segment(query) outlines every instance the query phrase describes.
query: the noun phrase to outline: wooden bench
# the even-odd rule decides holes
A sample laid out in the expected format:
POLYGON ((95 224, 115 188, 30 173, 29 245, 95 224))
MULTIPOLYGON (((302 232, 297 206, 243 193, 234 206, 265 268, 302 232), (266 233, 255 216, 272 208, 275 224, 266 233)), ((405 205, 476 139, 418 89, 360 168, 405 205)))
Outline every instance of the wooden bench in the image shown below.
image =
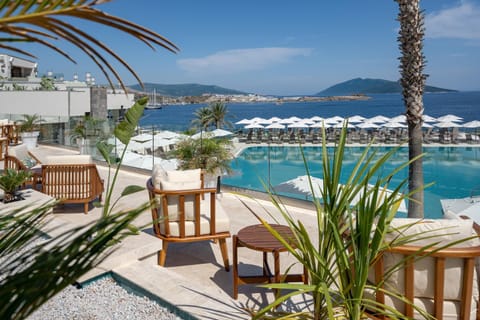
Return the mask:
POLYGON ((96 166, 93 162, 90 155, 69 155, 67 156, 46 156, 46 164, 42 164, 41 170, 42 178, 42 192, 59 200, 63 203, 84 203, 84 213, 88 214, 89 203, 97 199, 101 202, 104 189, 104 185, 96 166))

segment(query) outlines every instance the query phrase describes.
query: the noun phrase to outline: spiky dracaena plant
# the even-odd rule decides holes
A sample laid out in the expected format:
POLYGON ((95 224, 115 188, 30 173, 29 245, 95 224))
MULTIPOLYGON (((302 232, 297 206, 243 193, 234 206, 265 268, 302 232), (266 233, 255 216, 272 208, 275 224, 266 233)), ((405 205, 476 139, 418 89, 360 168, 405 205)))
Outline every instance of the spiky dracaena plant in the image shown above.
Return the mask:
MULTIPOLYGON (((331 319, 363 319, 367 309, 385 313, 392 318, 403 318, 399 312, 386 306, 380 305, 374 300, 363 295, 366 290, 378 291, 378 285, 372 285, 368 280, 369 269, 378 255, 385 247, 385 236, 401 202, 407 195, 399 193, 407 183, 407 178, 401 181, 395 189, 387 192, 390 180, 400 171, 407 168, 409 161, 389 172, 383 172, 383 165, 394 155, 398 148, 379 156, 376 149, 368 146, 359 158, 356 165, 344 182, 340 183, 342 172, 346 138, 346 128, 343 128, 333 158, 329 155, 324 132, 323 136, 322 153, 323 185, 315 186, 313 180, 309 180, 317 220, 316 233, 309 234, 305 225, 286 209, 279 198, 270 193, 270 199, 277 209, 269 214, 278 222, 278 211, 294 233, 296 246, 292 247, 290 239, 284 239, 270 225, 251 210, 265 226, 287 249, 308 272, 309 284, 284 283, 264 285, 270 288, 279 289, 286 289, 286 294, 278 296, 276 300, 261 310, 251 310, 254 319, 331 319), (292 313, 279 311, 277 307, 294 296, 305 295, 312 298, 309 310, 292 313), (320 190, 321 194, 316 194, 315 190, 320 190)), ((308 177, 311 177, 305 157, 303 157, 308 177)))
MULTIPOLYGON (((424 109, 423 102, 423 97, 425 82, 427 77, 423 72, 425 65, 424 56, 422 52, 423 47, 424 29, 423 21, 424 17, 419 7, 419 0, 395 0, 399 6, 399 11, 398 20, 400 23, 400 29, 398 38, 400 50, 402 54, 400 58, 401 80, 403 99, 405 105, 409 139, 409 159, 415 158, 422 153, 422 143, 423 139, 422 134, 422 118, 424 109)), ((416 160, 411 162, 409 166, 409 190, 421 189, 424 183, 423 174, 423 167, 422 158, 416 160)), ((424 216, 424 194, 422 190, 413 194, 411 200, 408 205, 408 216, 413 218, 416 217, 420 218, 424 216)))

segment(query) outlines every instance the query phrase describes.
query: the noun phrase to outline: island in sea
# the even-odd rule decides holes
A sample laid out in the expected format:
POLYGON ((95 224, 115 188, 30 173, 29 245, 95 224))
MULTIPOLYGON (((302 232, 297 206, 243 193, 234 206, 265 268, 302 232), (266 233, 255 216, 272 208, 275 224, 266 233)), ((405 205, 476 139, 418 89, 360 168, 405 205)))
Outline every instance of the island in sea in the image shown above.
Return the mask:
MULTIPOLYGON (((168 105, 177 104, 209 103, 218 101, 228 103, 245 103, 264 102, 281 104, 288 102, 310 102, 333 101, 345 101, 366 100, 370 99, 369 94, 390 93, 400 93, 402 88, 399 82, 380 79, 368 79, 356 78, 332 86, 324 90, 312 95, 298 96, 270 96, 244 92, 237 90, 225 88, 214 85, 188 84, 167 84, 145 83, 143 89, 139 85, 129 86, 130 90, 137 95, 142 96, 154 94, 156 103, 168 105)), ((426 86, 424 92, 453 92, 455 90, 426 86)))
MULTIPOLYGON (((336 84, 328 88, 317 93, 318 96, 339 95, 352 95, 360 93, 363 94, 373 94, 396 93, 402 93, 402 87, 399 81, 392 81, 381 79, 360 78, 356 78, 340 83, 336 84)), ((456 92, 456 90, 436 87, 427 85, 424 90, 426 93, 441 92, 456 92)))

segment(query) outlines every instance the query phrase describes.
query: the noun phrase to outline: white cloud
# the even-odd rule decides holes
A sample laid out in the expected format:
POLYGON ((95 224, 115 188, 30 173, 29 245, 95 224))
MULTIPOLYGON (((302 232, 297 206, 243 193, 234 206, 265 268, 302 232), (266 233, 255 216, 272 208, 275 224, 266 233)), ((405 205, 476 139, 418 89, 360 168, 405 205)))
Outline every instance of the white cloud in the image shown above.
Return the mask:
POLYGON ((277 64, 285 63, 298 56, 307 56, 311 53, 312 49, 306 48, 296 48, 274 47, 268 48, 237 49, 217 52, 211 55, 200 58, 181 59, 176 62, 183 69, 192 73, 204 73, 202 72, 229 74, 240 72, 264 69, 277 64))
POLYGON ((480 8, 479 6, 468 1, 463 1, 457 6, 431 13, 426 16, 425 26, 426 30, 426 37, 435 38, 449 38, 472 39, 480 39, 480 8))

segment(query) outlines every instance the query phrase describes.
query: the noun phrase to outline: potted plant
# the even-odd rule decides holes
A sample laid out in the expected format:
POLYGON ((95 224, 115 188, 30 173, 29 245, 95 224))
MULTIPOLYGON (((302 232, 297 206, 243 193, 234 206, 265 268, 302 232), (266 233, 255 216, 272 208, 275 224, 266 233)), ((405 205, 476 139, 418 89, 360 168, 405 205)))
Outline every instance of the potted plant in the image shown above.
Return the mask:
POLYGON ((17 192, 20 186, 22 186, 25 182, 31 175, 31 173, 23 170, 18 171, 9 167, 0 177, 0 189, 4 190, 3 202, 6 203, 14 201, 19 199, 17 192))
POLYGON ((42 120, 38 114, 23 114, 24 119, 20 123, 20 135, 23 141, 26 145, 29 150, 33 149, 37 146, 37 142, 39 134, 39 124, 42 120))
POLYGON ((195 139, 189 138, 179 142, 174 150, 168 154, 179 160, 179 169, 184 170, 201 168, 204 171, 206 180, 206 186, 218 185, 220 175, 226 173, 230 173, 231 171, 230 163, 233 158, 233 155, 231 151, 232 143, 226 139, 215 139, 211 138, 195 139))
POLYGON ((75 141, 79 148, 80 154, 87 154, 86 141, 87 136, 86 133, 86 128, 84 120, 77 123, 77 124, 72 131, 70 137, 71 141, 75 141))
POLYGON ((75 141, 79 148, 80 154, 90 154, 94 157, 96 154, 96 142, 106 139, 106 135, 104 127, 105 120, 99 119, 94 118, 90 116, 84 116, 83 119, 78 122, 72 131, 70 137, 71 141, 75 141))

